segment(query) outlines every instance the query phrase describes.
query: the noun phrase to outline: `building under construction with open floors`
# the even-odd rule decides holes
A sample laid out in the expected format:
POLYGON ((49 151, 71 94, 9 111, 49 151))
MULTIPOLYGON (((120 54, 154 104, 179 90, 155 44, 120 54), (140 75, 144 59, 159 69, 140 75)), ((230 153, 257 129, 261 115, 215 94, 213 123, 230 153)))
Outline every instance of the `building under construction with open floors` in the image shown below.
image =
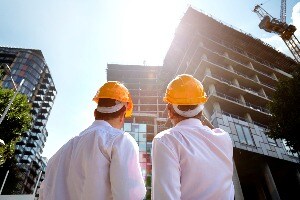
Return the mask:
MULTIPOLYGON (((32 108, 31 110, 33 119, 32 126, 30 130, 22 134, 22 140, 16 143, 15 152, 16 164, 15 168, 20 180, 13 192, 19 194, 32 194, 33 192, 41 172, 45 172, 46 164, 46 159, 41 156, 48 134, 46 127, 47 121, 51 111, 57 92, 48 66, 41 51, 40 50, 16 48, 0 47, 0 63, 4 63, 10 66, 12 78, 18 86, 23 79, 24 81, 19 93, 25 94, 31 104, 32 108)), ((2 87, 7 88, 14 88, 14 86, 10 76, 6 75, 3 80, 2 87)), ((10 194, 6 187, 4 185, 3 194, 10 194)), ((5 185, 9 185, 10 177, 13 174, 9 174, 5 185)), ((6 172, 1 172, 1 180, 3 180, 6 172)), ((15 173, 11 169, 9 173, 15 173)), ((44 173, 42 173, 41 179, 43 179, 44 173)))
MULTIPOLYGON (((146 162, 146 176, 151 177, 150 149, 153 136, 158 132, 172 126, 167 117, 166 107, 162 100, 167 85, 176 75, 184 73, 191 74, 202 82, 209 97, 204 109, 204 113, 208 117, 215 127, 219 127, 227 131, 231 136, 234 148, 234 171, 235 199, 293 199, 297 196, 300 188, 299 155, 291 153, 289 148, 281 139, 273 140, 265 135, 270 114, 267 105, 270 101, 278 80, 287 77, 291 78, 291 73, 297 64, 294 60, 277 51, 268 45, 250 35, 216 20, 209 16, 190 7, 185 14, 176 30, 174 38, 167 53, 162 67, 115 65, 108 65, 107 80, 119 80, 127 86, 132 94, 134 102, 134 111, 133 116, 124 127, 125 131, 131 132, 140 145, 140 151, 146 154, 141 153, 142 167, 146 162)), ((152 189, 147 181, 148 191, 152 189)))
POLYGON ((267 107, 279 78, 291 77, 290 74, 297 65, 295 61, 265 44, 260 40, 224 24, 190 7, 182 19, 177 29, 173 40, 165 59, 159 78, 164 82, 164 87, 175 75, 185 73, 193 75, 203 83, 209 98, 205 106, 204 113, 211 121, 215 127, 219 127, 230 133, 234 147, 234 157, 235 167, 234 179, 236 199, 291 199, 297 195, 300 188, 299 171, 299 158, 297 154, 292 154, 282 140, 273 140, 265 135, 270 113, 267 107))
POLYGON ((147 199, 150 199, 151 187, 151 145, 154 135, 158 133, 159 117, 164 113, 165 105, 162 101, 160 87, 159 89, 160 84, 158 79, 158 75, 161 69, 161 66, 150 66, 128 65, 107 64, 107 81, 120 81, 129 89, 134 105, 133 113, 131 118, 126 119, 124 126, 124 130, 132 135, 138 143, 140 152, 140 159, 141 167, 147 189, 147 199))

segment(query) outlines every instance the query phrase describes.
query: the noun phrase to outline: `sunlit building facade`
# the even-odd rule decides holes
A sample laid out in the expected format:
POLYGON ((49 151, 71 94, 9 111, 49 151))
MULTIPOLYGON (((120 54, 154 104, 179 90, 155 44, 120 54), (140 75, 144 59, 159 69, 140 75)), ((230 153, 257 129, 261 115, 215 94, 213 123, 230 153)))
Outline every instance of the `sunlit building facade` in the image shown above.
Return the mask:
POLYGON ((204 113, 208 117, 215 127, 219 127, 227 131, 231 136, 234 147, 234 179, 236 199, 290 199, 296 195, 299 188, 299 173, 297 167, 299 160, 298 154, 293 154, 282 140, 273 140, 266 135, 268 121, 270 116, 270 112, 267 107, 276 88, 276 84, 280 78, 291 78, 290 74, 297 65, 295 61, 250 35, 237 30, 189 7, 176 30, 175 36, 165 58, 163 67, 159 78, 165 82, 165 86, 176 74, 187 73, 193 75, 203 83, 209 98, 205 106, 204 113))
POLYGON ((150 199, 151 189, 151 146, 154 135, 157 134, 159 122, 157 116, 165 110, 165 105, 161 100, 159 84, 157 77, 161 67, 157 66, 124 65, 123 65, 109 64, 107 66, 107 81, 121 81, 129 90, 133 100, 134 106, 132 117, 126 119, 123 129, 134 137, 139 146, 141 167, 147 189, 147 199, 150 199))
MULTIPOLYGON (((30 130, 22 134, 22 140, 17 143, 15 151, 15 155, 17 162, 17 166, 20 172, 19 177, 23 180, 18 183, 15 192, 21 194, 31 194, 33 191, 38 179, 40 173, 45 171, 46 163, 45 158, 41 157, 48 133, 46 126, 57 92, 48 66, 41 51, 39 50, 15 48, 0 47, 0 63, 5 63, 10 66, 13 79, 18 86, 24 78, 24 82, 19 92, 26 95, 32 107, 31 111, 33 119, 32 126, 30 130)), ((14 88, 13 84, 9 76, 5 76, 2 83, 2 88, 14 88)))
POLYGON ((178 74, 186 73, 194 76, 202 82, 209 97, 204 109, 204 113, 215 127, 219 127, 227 131, 231 136, 234 148, 234 174, 233 179, 235 187, 235 199, 292 199, 297 196, 300 188, 300 175, 298 170, 299 160, 298 154, 293 154, 281 139, 274 140, 266 135, 268 121, 270 116, 270 111, 266 108, 276 88, 276 84, 280 78, 291 78, 291 72, 297 65, 295 61, 274 49, 260 40, 224 24, 190 7, 185 14, 176 30, 175 36, 165 57, 163 67, 126 65, 108 65, 107 72, 107 79, 121 81, 127 86, 132 94, 134 102, 134 110, 133 117, 129 119, 123 130, 130 132, 140 145, 141 156, 140 156, 143 173, 147 178, 148 200, 150 196, 151 186, 150 180, 151 174, 151 166, 150 151, 152 138, 159 132, 171 127, 171 123, 167 118, 166 106, 162 99, 167 84, 178 74))

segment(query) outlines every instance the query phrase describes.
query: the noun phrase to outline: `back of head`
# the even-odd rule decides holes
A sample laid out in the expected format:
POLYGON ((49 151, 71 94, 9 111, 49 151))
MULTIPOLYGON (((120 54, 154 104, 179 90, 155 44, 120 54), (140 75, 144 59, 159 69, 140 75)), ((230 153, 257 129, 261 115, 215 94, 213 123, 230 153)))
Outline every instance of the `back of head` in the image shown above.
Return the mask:
POLYGON ((133 103, 130 94, 128 90, 124 85, 117 81, 109 81, 103 85, 97 92, 93 100, 94 101, 98 104, 95 115, 96 119, 108 120, 111 119, 115 118, 119 116, 125 112, 125 117, 130 117, 132 113, 133 107, 133 103))
POLYGON ((200 114, 204 107, 204 103, 208 100, 204 90, 203 86, 199 80, 190 75, 186 74, 182 74, 174 78, 168 85, 163 100, 170 105, 168 105, 169 110, 173 111, 179 116, 186 118, 196 117, 200 114))

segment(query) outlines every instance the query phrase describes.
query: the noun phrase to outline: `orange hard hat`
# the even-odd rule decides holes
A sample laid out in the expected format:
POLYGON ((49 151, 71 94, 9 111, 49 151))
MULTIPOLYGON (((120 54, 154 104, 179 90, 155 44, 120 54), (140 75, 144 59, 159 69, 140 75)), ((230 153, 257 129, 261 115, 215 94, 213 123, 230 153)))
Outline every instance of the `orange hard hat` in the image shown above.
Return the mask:
POLYGON ((194 105, 203 104, 207 101, 207 97, 205 92, 203 86, 200 81, 195 78, 191 75, 185 74, 181 74, 183 75, 179 75, 172 80, 168 85, 165 94, 164 99, 163 97, 164 102, 177 105, 194 105))
POLYGON ((126 102, 129 104, 127 104, 125 117, 130 117, 132 113, 133 108, 133 104, 132 99, 128 90, 123 84, 117 81, 109 81, 103 85, 97 92, 93 99, 97 104, 100 98, 108 98, 117 100, 121 102, 126 102))

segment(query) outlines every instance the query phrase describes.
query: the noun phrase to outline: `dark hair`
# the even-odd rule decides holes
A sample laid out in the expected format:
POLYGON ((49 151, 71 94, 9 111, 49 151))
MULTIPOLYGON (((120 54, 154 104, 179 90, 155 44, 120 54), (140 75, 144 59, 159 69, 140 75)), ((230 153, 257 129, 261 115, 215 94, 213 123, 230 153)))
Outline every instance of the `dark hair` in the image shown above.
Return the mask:
MULTIPOLYGON (((202 111, 197 114, 196 116, 190 117, 185 117, 178 114, 174 109, 172 105, 173 104, 168 104, 167 106, 168 110, 169 110, 173 113, 175 117, 179 118, 181 120, 192 118, 194 118, 201 119, 202 113, 202 111)), ((192 110, 196 108, 199 105, 178 105, 178 109, 184 111, 192 110)))
MULTIPOLYGON (((102 113, 96 110, 95 111, 95 119, 98 120, 108 120, 113 119, 125 114, 126 108, 124 105, 121 109, 113 113, 102 113)), ((110 107, 116 105, 115 101, 116 101, 115 99, 105 98, 100 98, 98 102, 98 106, 103 107, 110 107)))

